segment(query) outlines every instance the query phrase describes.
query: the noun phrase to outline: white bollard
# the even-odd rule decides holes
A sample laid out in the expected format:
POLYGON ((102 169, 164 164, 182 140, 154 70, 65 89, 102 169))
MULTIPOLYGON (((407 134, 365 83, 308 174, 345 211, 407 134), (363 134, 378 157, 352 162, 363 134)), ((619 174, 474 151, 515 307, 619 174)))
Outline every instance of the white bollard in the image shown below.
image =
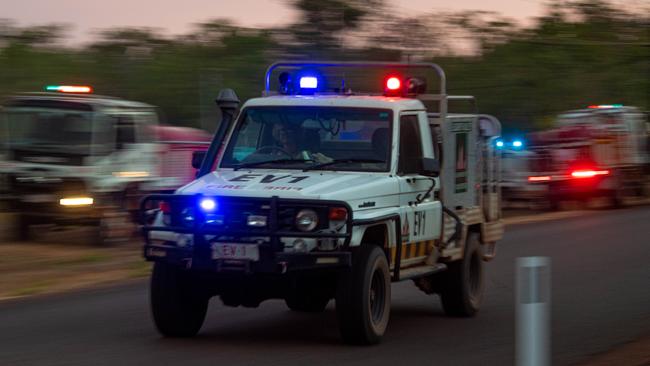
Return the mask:
POLYGON ((551 326, 550 311, 551 298, 550 283, 551 274, 550 257, 525 257, 517 259, 516 274, 516 366, 547 366, 551 364, 550 330, 551 326))

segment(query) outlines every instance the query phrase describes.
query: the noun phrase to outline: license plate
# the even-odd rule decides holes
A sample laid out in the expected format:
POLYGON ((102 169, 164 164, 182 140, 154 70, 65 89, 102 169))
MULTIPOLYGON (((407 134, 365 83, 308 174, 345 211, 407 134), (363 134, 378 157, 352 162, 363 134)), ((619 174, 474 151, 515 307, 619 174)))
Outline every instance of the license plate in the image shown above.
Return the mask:
POLYGON ((55 195, 37 194, 35 195, 27 195, 22 197, 21 200, 22 202, 33 203, 39 203, 54 202, 56 199, 55 195))
POLYGON ((242 260, 259 261, 259 250, 258 245, 254 244, 239 244, 219 243, 213 245, 213 249, 212 254, 213 259, 225 259, 242 260))

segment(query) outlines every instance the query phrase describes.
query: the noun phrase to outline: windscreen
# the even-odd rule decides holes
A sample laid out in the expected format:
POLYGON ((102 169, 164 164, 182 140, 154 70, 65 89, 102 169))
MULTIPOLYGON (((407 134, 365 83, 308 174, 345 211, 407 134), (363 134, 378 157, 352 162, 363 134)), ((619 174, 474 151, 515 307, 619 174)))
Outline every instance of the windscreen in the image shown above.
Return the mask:
POLYGON ((26 105, 17 105, 9 106, 5 111, 5 116, 8 145, 9 149, 17 149, 61 151, 83 154, 89 154, 93 151, 99 151, 108 149, 111 136, 109 126, 106 122, 99 119, 93 119, 92 109, 69 103, 50 103, 46 105, 40 105, 33 103, 26 105))
POLYGON ((388 171, 390 166, 390 157, 392 114, 391 110, 381 109, 326 107, 302 107, 280 106, 278 107, 250 107, 243 111, 233 132, 221 163, 221 167, 232 168, 252 166, 263 168, 341 170, 360 171, 388 171))

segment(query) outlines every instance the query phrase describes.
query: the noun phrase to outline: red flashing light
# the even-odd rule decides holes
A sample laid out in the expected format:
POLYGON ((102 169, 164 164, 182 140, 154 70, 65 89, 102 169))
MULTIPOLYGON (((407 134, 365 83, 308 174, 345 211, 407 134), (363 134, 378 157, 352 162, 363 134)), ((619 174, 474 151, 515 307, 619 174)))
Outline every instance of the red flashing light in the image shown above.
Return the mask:
POLYGON ((551 177, 549 176, 529 176, 528 179, 529 182, 538 182, 551 181, 551 177))
POLYGON ((342 207, 331 207, 329 211, 329 219, 332 221, 343 221, 347 219, 348 214, 346 209, 342 207))
POLYGON ((395 77, 389 77, 386 81, 386 89, 390 91, 396 91, 400 89, 401 87, 401 81, 399 78, 395 77))
POLYGON ((610 172, 607 170, 577 170, 570 173, 573 178, 591 178, 600 175, 608 175, 610 172))

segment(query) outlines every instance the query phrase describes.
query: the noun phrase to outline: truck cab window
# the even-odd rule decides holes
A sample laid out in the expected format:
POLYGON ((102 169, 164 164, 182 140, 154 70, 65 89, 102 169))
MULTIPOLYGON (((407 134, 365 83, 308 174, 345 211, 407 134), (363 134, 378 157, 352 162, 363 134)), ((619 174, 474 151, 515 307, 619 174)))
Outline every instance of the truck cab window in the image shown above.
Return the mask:
POLYGON ((398 169, 398 174, 414 174, 421 171, 422 157, 423 157, 421 136, 417 116, 412 115, 401 116, 400 127, 400 149, 398 169))
POLYGON ((125 148, 127 144, 132 144, 136 143, 135 123, 131 116, 118 116, 115 126, 116 132, 116 149, 120 150, 125 148))

